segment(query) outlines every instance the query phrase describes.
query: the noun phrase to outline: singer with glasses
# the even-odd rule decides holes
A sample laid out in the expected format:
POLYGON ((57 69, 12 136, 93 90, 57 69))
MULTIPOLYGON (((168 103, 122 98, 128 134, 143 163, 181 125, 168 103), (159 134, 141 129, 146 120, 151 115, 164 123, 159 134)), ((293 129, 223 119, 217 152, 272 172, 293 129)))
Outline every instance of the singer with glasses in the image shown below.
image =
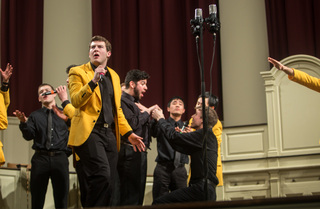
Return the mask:
POLYGON ((152 116, 154 119, 158 121, 159 128, 173 148, 178 151, 185 154, 190 155, 191 163, 191 175, 189 187, 179 189, 153 200, 153 204, 164 204, 182 202, 190 202, 212 200, 216 200, 216 194, 215 190, 218 180, 216 176, 217 156, 217 141, 216 137, 212 131, 212 127, 217 123, 218 117, 215 111, 210 108, 206 108, 205 113, 207 117, 208 129, 204 130, 203 125, 202 108, 196 106, 195 113, 192 118, 191 128, 193 128, 197 131, 186 133, 180 133, 168 122, 164 118, 162 110, 157 109, 153 111, 152 116), (207 155, 208 169, 206 173, 203 156, 205 152, 206 151, 207 155), (204 132, 206 130, 207 143, 206 150, 203 149, 204 132), (205 189, 205 185, 207 185, 207 190, 205 189))
POLYGON ((72 104, 75 108, 75 114, 71 121, 70 135, 68 144, 73 147, 74 151, 81 158, 82 167, 87 179, 88 187, 86 202, 84 207, 97 207, 110 206, 113 198, 116 174, 116 169, 118 157, 118 151, 120 148, 120 135, 127 137, 133 147, 134 151, 144 151, 145 144, 141 141, 142 138, 135 134, 125 118, 121 106, 121 94, 120 79, 117 73, 106 65, 111 55, 111 45, 109 41, 101 36, 93 36, 89 43, 89 62, 79 66, 71 68, 69 75, 69 90, 72 104))
MULTIPOLYGON (((153 119, 151 127, 151 132, 152 136, 157 138, 157 150, 158 154, 156 158, 156 165, 153 176, 154 176, 152 193, 154 200, 175 190, 187 187, 187 173, 185 165, 189 163, 188 155, 175 150, 170 144, 167 138, 167 136, 161 129, 160 124, 153 119)), ((185 111, 185 108, 183 99, 177 96, 170 98, 167 106, 167 110, 169 113, 169 118, 166 119, 166 122, 173 128, 182 128, 184 124, 181 119, 181 118, 185 111)))
POLYGON ((56 106, 55 98, 56 94, 49 94, 47 95, 44 93, 53 91, 55 89, 49 84, 43 83, 38 88, 39 101, 43 107, 31 113, 28 119, 23 112, 17 110, 13 113, 20 121, 19 127, 25 140, 29 141, 33 139, 33 144, 32 148, 35 152, 31 160, 31 177, 30 184, 31 188, 32 206, 33 209, 43 208, 45 200, 49 179, 50 177, 52 183, 55 208, 67 208, 69 188, 69 164, 68 157, 71 153, 70 148, 67 148, 68 137, 69 135, 67 122, 62 119, 52 110, 54 106, 56 106))

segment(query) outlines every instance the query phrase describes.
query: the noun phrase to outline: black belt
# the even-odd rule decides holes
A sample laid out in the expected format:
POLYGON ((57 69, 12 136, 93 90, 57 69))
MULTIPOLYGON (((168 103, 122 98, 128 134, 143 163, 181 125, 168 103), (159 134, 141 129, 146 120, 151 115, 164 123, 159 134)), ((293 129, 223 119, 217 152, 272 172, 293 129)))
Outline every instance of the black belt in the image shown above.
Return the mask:
POLYGON ((62 153, 66 153, 63 151, 57 151, 43 150, 36 150, 35 152, 40 154, 45 155, 52 157, 58 155, 62 153))
POLYGON ((94 128, 101 129, 103 128, 108 129, 109 128, 110 129, 114 129, 114 125, 115 127, 114 123, 110 124, 106 123, 97 123, 99 124, 95 124, 94 128))

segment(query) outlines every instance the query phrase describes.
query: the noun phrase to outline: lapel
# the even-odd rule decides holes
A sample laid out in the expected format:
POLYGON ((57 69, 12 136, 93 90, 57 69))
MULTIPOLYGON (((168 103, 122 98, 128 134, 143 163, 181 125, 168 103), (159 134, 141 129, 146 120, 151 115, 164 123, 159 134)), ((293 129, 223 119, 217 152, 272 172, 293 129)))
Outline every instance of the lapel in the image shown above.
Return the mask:
MULTIPOLYGON (((87 78, 87 83, 89 83, 92 79, 94 76, 94 72, 91 66, 90 62, 89 61, 86 65, 85 71, 87 78)), ((98 85, 94 90, 94 92, 99 99, 101 103, 102 100, 101 99, 101 94, 99 84, 96 85, 98 85)))

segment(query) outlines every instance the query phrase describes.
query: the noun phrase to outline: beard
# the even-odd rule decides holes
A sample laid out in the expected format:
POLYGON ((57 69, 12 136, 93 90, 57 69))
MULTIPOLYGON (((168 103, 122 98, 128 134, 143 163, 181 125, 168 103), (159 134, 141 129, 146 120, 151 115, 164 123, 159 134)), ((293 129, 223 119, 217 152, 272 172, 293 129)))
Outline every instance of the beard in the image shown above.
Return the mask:
POLYGON ((140 98, 139 97, 140 94, 137 88, 135 86, 134 89, 134 96, 133 96, 138 102, 140 98))

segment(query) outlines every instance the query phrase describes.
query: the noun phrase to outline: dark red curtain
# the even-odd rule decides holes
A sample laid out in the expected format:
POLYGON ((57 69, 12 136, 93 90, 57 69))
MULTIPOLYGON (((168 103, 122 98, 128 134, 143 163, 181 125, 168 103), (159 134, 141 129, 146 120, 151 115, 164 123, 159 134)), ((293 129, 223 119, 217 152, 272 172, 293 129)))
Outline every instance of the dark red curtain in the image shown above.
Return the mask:
POLYGON ((320 0, 265 0, 268 32, 269 52, 270 56, 279 60, 291 55, 300 54, 308 54, 320 58, 320 0))
POLYGON ((14 0, 1 0, 1 67, 3 70, 8 62, 14 67, 13 75, 10 80, 10 89, 11 103, 8 111, 8 115, 12 115, 12 112, 17 109, 23 111, 28 115, 36 109, 40 107, 38 100, 37 89, 42 81, 42 69, 43 25, 43 0, 30 0, 26 1, 14 0))
MULTIPOLYGON (((186 108, 186 113, 184 119, 187 120, 194 112, 194 107, 199 94, 201 93, 200 72, 197 57, 195 39, 192 34, 190 24, 190 20, 194 18, 194 10, 197 8, 202 8, 204 17, 208 17, 208 6, 213 3, 218 4, 218 0, 159 0, 155 1, 145 0, 129 0, 125 1, 103 0, 92 0, 92 11, 93 35, 101 35, 107 38, 111 43, 113 48, 111 58, 108 65, 117 71, 123 82, 127 71, 134 69, 139 69, 148 72, 151 76, 148 82, 148 90, 145 96, 141 101, 144 105, 149 106, 156 104, 164 108, 165 114, 167 103, 172 96, 180 96, 185 100, 186 108)), ((218 33, 212 79, 213 79, 212 92, 220 98, 220 103, 218 111, 221 120, 222 116, 221 71, 220 68, 220 41, 218 33)), ((204 58, 206 91, 209 91, 209 83, 210 79, 209 72, 213 50, 213 37, 206 29, 204 32, 204 58)))

